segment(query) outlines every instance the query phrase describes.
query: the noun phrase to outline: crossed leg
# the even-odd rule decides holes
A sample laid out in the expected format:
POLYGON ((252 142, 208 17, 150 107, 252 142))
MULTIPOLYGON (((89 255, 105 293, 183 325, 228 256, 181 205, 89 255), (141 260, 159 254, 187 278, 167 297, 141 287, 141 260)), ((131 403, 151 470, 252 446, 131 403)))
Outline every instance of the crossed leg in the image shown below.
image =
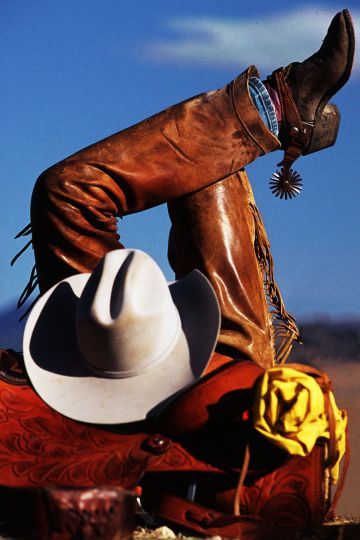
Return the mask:
POLYGON ((279 141, 264 125, 248 93, 248 78, 258 74, 253 66, 224 88, 195 97, 172 107, 130 128, 80 151, 47 170, 39 177, 33 192, 31 212, 33 242, 41 292, 71 274, 91 271, 106 252, 122 247, 117 232, 117 217, 140 211, 165 202, 175 201, 191 193, 194 201, 202 200, 196 211, 186 215, 191 219, 184 229, 185 213, 181 209, 182 202, 174 203, 170 212, 173 218, 176 259, 175 271, 178 276, 196 266, 206 274, 214 286, 220 300, 223 322, 220 341, 225 351, 234 357, 251 359, 265 366, 271 365, 274 359, 271 329, 262 279, 254 249, 253 217, 249 203, 249 189, 240 170, 257 157, 279 147, 279 141), (196 259, 199 252, 216 261, 214 265, 200 264, 196 259), (205 227, 205 223, 213 223, 213 229, 205 227))

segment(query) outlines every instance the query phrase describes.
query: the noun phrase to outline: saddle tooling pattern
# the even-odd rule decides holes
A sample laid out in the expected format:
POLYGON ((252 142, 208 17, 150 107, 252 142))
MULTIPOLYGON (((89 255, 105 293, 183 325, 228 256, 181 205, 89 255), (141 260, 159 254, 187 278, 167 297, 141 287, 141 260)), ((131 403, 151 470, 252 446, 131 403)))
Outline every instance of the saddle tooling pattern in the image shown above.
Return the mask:
POLYGON ((264 369, 249 362, 232 362, 204 377, 196 385, 173 401, 160 415, 158 419, 137 425, 127 426, 127 432, 121 432, 73 421, 54 411, 41 400, 32 388, 23 369, 21 356, 9 350, 2 350, 0 356, 0 483, 4 492, 16 487, 19 493, 30 488, 47 489, 62 486, 80 488, 98 488, 102 486, 116 486, 132 490, 142 488, 142 503, 146 510, 159 518, 188 530, 203 534, 222 534, 228 537, 236 536, 243 521, 252 520, 274 526, 295 526, 317 524, 322 522, 329 506, 329 489, 325 464, 326 444, 321 441, 307 457, 290 456, 267 441, 251 427, 251 407, 254 385, 264 369), (248 450, 250 457, 247 473, 239 488, 239 482, 248 450), (235 498, 239 498, 239 511, 234 516, 235 498))

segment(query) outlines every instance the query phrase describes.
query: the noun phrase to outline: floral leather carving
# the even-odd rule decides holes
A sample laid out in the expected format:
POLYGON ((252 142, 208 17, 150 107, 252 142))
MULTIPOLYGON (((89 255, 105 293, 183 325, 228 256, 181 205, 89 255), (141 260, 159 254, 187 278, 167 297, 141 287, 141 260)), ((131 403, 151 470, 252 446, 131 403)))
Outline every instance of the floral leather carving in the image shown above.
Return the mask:
POLYGON ((245 515, 274 526, 321 524, 326 510, 324 483, 324 447, 317 445, 309 457, 289 457, 264 439, 252 429, 249 420, 249 411, 252 401, 252 387, 262 369, 252 363, 230 363, 209 374, 201 381, 170 404, 160 415, 157 421, 132 426, 133 432, 121 433, 71 420, 54 411, 44 403, 25 380, 26 375, 21 370, 21 357, 10 351, 0 351, 0 484, 5 488, 38 488, 53 489, 60 486, 91 488, 103 486, 119 486, 130 489, 140 484, 143 490, 143 503, 146 508, 160 517, 197 532, 222 534, 222 520, 231 518, 238 526, 245 515), (170 513, 169 502, 175 496, 187 504, 195 504, 185 500, 194 481, 196 482, 196 498, 197 514, 215 512, 216 524, 210 520, 206 530, 204 519, 190 520, 191 514, 177 503, 170 513), (240 498, 241 518, 234 516, 234 499, 243 462, 246 443, 250 449, 251 461, 240 498), (15 370, 17 379, 14 383, 9 376, 15 370), (188 433, 186 429, 186 415, 190 415, 188 422, 188 433))
MULTIPOLYGON (((142 425, 146 430, 140 430, 134 433, 116 433, 106 429, 70 420, 47 406, 29 385, 24 384, 24 378, 21 385, 10 382, 7 366, 11 366, 10 357, 15 358, 14 352, 1 350, 0 363, 7 376, 0 375, 0 484, 12 487, 50 487, 55 485, 80 486, 119 485, 128 488, 136 486, 146 470, 198 470, 209 471, 217 469, 195 458, 178 443, 171 441, 168 437, 160 436, 166 443, 159 449, 153 444, 154 434, 150 427, 142 425)), ((21 373, 21 366, 17 365, 16 372, 19 379, 25 375, 21 373)))

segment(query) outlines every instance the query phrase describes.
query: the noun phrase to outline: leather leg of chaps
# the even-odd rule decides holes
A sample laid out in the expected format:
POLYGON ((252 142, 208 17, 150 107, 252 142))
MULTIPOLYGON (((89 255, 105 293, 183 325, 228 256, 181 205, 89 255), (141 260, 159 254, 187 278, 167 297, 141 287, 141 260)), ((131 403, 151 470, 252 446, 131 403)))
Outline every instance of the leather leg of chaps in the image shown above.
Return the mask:
MULTIPOLYGON (((169 239, 169 261, 178 279, 196 267, 206 275, 214 287, 220 304, 222 317, 221 330, 216 351, 223 355, 244 360, 251 360, 266 368, 274 364, 273 330, 264 290, 263 277, 257 259, 254 247, 255 237, 255 218, 252 208, 254 201, 252 191, 245 172, 241 171, 196 193, 178 199, 168 204, 172 227, 169 239)), ((210 369, 217 367, 215 360, 210 365, 210 369)))
POLYGON ((102 256, 109 251, 120 247, 116 217, 140 211, 197 191, 235 173, 257 157, 279 147, 279 141, 265 126, 252 102, 248 90, 248 77, 258 75, 256 68, 252 66, 234 81, 222 89, 202 94, 170 108, 130 128, 101 141, 73 155, 50 168, 40 176, 34 188, 31 209, 31 220, 35 257, 41 293, 45 291, 56 282, 72 274, 91 271, 102 256))

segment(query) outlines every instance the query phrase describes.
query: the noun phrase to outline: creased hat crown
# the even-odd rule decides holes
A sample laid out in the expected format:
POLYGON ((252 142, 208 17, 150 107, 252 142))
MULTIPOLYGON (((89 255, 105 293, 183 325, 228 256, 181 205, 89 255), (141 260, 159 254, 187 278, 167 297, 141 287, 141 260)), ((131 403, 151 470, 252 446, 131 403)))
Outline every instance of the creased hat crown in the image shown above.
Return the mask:
POLYGON ((100 375, 115 378, 130 377, 160 362, 175 343, 181 327, 180 317, 171 297, 165 277, 153 259, 144 252, 133 250, 119 250, 108 253, 91 275, 78 302, 76 313, 76 332, 79 349, 83 360, 88 367, 100 375))

